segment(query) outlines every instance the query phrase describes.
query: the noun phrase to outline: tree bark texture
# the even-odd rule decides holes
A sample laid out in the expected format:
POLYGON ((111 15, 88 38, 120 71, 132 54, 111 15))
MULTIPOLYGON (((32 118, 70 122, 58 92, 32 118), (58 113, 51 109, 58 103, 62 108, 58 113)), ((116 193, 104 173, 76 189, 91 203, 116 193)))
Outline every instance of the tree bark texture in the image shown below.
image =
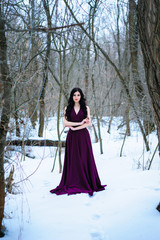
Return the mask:
MULTIPOLYGON (((67 77, 68 73, 67 75, 66 62, 66 49, 65 51, 67 43, 66 44, 67 39, 65 42, 66 43, 64 47, 63 45, 63 51, 62 62, 64 62, 59 64, 63 64, 63 88, 67 96, 69 97, 69 81, 68 81, 69 79, 67 77)), ((68 103, 69 102, 65 99, 67 98, 64 98, 64 105, 65 107, 68 103)), ((62 84, 60 81, 60 88, 62 88, 61 84, 62 84)))
POLYGON ((158 139, 159 145, 159 154, 160 152, 160 1, 158 0, 139 0, 138 3, 138 14, 139 30, 142 52, 143 52, 145 71, 146 76, 146 80, 149 92, 151 98, 152 106, 154 111, 155 121, 157 128, 158 139))
POLYGON ((135 0, 129 0, 129 46, 130 50, 131 62, 132 75, 134 82, 136 95, 140 103, 144 96, 144 90, 142 84, 140 80, 138 69, 138 36, 137 17, 137 6, 135 0))
POLYGON ((120 70, 121 68, 121 58, 120 43, 120 30, 119 26, 120 14, 120 9, 119 0, 117 0, 117 19, 116 23, 117 27, 116 25, 117 29, 117 38, 116 36, 117 39, 116 44, 117 42, 118 57, 118 66, 120 70))
POLYGON ((138 66, 138 53, 139 55, 138 49, 139 41, 138 28, 137 9, 137 5, 135 0, 129 0, 129 43, 131 60, 131 64, 132 74, 135 90, 136 95, 138 102, 139 107, 141 112, 143 112, 143 123, 146 135, 147 135, 154 130, 154 124, 151 119, 151 109, 148 109, 148 108, 145 103, 146 99, 146 94, 145 96, 144 88, 139 75, 138 66))
POLYGON ((18 115, 17 104, 16 93, 17 89, 15 87, 14 92, 14 112, 15 110, 14 115, 16 126, 16 136, 19 137, 20 137, 20 129, 18 119, 19 119, 18 115))
MULTIPOLYGON (((43 78, 42 91, 41 91, 39 103, 40 103, 40 108, 39 125, 39 130, 38 135, 39 137, 43 137, 44 121, 45 101, 44 103, 45 93, 45 92, 48 81, 48 71, 49 59, 51 47, 51 35, 49 32, 47 35, 47 48, 45 57, 44 68, 43 78)), ((45 0, 43 0, 43 3, 47 18, 48 28, 51 28, 51 18, 49 10, 49 4, 47 4, 45 0)))
MULTIPOLYGON (((7 61, 7 43, 5 33, 5 31, 0 31, 0 82, 2 82, 3 86, 2 108, 2 111, 0 125, 0 234, 1 232, 2 226, 2 222, 4 215, 5 194, 4 165, 4 151, 6 143, 6 137, 8 129, 8 125, 10 116, 11 100, 11 91, 12 85, 11 80, 8 76, 9 72, 7 61)), ((1 0, 0 1, 0 29, 5 30, 5 22, 3 16, 2 8, 2 4, 1 0)))

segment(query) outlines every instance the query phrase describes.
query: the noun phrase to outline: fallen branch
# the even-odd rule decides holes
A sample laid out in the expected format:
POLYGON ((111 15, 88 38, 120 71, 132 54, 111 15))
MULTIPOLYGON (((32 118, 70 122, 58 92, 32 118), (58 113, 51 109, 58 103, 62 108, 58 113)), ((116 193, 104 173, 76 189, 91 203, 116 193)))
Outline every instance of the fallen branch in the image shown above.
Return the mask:
MULTIPOLYGON (((53 146, 51 147, 56 146, 57 148, 58 144, 58 140, 54 140, 44 139, 46 140, 40 139, 42 140, 34 139, 28 139, 23 141, 18 139, 19 140, 8 141, 6 142, 9 147, 9 145, 22 146, 24 143, 24 145, 31 146, 53 146)), ((62 147, 65 147, 65 141, 62 141, 62 147)))

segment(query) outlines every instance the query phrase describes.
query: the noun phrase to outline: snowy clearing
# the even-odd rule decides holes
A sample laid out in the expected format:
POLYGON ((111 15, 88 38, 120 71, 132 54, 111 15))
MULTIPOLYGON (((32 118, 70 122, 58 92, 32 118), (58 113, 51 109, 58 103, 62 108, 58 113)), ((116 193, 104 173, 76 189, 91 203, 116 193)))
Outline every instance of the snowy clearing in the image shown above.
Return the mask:
MULTIPOLYGON (((151 147, 151 151, 146 152, 141 134, 137 130, 134 124, 132 126, 132 136, 127 138, 125 143, 122 158, 119 157, 123 136, 120 132, 116 130, 116 123, 112 127, 110 136, 104 126, 102 126, 102 133, 104 154, 100 156, 99 147, 99 143, 94 143, 93 131, 90 131, 95 159, 100 178, 102 184, 107 184, 106 190, 95 193, 92 198, 88 194, 64 195, 58 196, 49 192, 49 190, 57 186, 61 178, 61 174, 59 174, 58 160, 57 159, 55 171, 51 173, 55 149, 51 147, 33 147, 31 152, 35 157, 35 159, 25 158, 25 161, 21 161, 21 155, 17 152, 11 157, 15 162, 15 168, 14 181, 17 182, 22 179, 35 172, 29 179, 16 185, 13 191, 21 193, 15 194, 7 194, 6 200, 4 225, 6 226, 6 234, 3 240, 15 240, 19 239, 26 240, 48 240, 52 239, 57 240, 122 240, 159 240, 160 232, 160 213, 155 209, 160 200, 160 161, 157 151, 150 171, 142 171, 142 165, 146 163, 151 157, 157 144, 157 139, 155 133, 151 134, 148 139, 151 147)), ((55 139, 56 133, 56 125, 53 118, 48 124, 44 137, 55 139)), ((62 160, 64 159, 64 151, 63 149, 62 160)), ((64 134, 63 139, 67 136, 64 134)), ((34 134, 32 133, 32 139, 34 134)))

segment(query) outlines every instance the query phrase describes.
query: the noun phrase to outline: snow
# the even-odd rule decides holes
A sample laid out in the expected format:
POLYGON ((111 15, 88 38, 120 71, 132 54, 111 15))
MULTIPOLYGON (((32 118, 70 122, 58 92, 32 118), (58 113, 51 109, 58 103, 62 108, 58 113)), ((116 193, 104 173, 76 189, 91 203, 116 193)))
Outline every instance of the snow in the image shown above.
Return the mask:
MULTIPOLYGON (((103 148, 104 154, 100 155, 100 150, 99 143, 94 143, 94 137, 93 132, 90 128, 90 132, 95 159, 100 178, 102 184, 107 184, 106 191, 96 192, 91 198, 88 194, 64 195, 58 196, 48 191, 59 184, 61 178, 57 159, 55 170, 51 172, 55 152, 55 148, 51 147, 28 147, 35 159, 25 157, 25 161, 21 161, 21 154, 16 152, 11 156, 15 166, 14 182, 16 183, 13 189, 16 194, 7 194, 6 199, 4 224, 6 228, 5 240, 15 240, 19 239, 26 240, 48 240, 52 239, 59 240, 148 240, 159 240, 160 232, 160 213, 155 209, 160 200, 160 160, 157 152, 154 158, 151 170, 143 170, 147 165, 147 161, 151 158, 157 144, 157 138, 155 133, 150 134, 148 139, 151 150, 147 153, 142 138, 136 124, 132 123, 132 136, 127 137, 123 150, 122 157, 119 156, 123 138, 122 130, 117 131, 117 119, 112 123, 111 134, 108 134, 104 123, 102 129, 103 148), (27 180, 21 181, 26 178, 27 180)), ((52 118, 47 124, 45 131, 45 137, 55 140, 57 136, 55 118, 52 118)), ((30 138, 37 138, 36 134, 37 128, 36 131, 30 131, 30 138)), ((10 169, 7 163, 5 166, 7 175, 10 169)), ((64 148, 62 154, 62 161, 64 158, 64 148)), ((67 134, 63 132, 63 140, 67 134)))

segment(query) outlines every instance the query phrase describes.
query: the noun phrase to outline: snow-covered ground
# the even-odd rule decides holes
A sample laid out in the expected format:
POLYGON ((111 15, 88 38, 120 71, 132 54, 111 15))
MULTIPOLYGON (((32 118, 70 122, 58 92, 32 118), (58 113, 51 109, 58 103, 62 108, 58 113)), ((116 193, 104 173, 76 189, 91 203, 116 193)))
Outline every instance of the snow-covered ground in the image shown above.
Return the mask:
MULTIPOLYGON (((115 119, 112 125, 110 136, 107 132, 107 126, 103 125, 102 128, 103 148, 104 154, 100 155, 99 143, 94 143, 94 138, 92 130, 90 131, 95 159, 100 178, 102 184, 107 184, 106 190, 95 193, 92 198, 88 194, 64 195, 58 196, 49 192, 49 190, 57 186, 61 178, 59 172, 58 159, 56 163, 55 170, 51 172, 55 152, 55 148, 49 147, 28 147, 35 159, 25 157, 25 162, 20 154, 15 152, 12 158, 15 163, 15 172, 14 176, 15 186, 13 189, 16 194, 7 194, 6 200, 4 225, 6 226, 6 234, 4 240, 76 240, 160 240, 160 213, 155 209, 160 200, 160 161, 157 151, 150 171, 143 169, 151 158, 157 144, 157 138, 155 133, 151 134, 148 139, 151 149, 148 153, 146 151, 142 137, 137 128, 137 124, 132 124, 132 136, 127 138, 124 147, 122 157, 119 156, 123 138, 122 130, 117 131, 117 123, 115 119), (30 176, 27 180, 17 183, 28 176, 30 176)), ((55 119, 51 119, 45 129, 44 137, 52 139, 56 139, 56 124, 55 119)), ((6 175, 10 169, 6 163, 6 175)), ((36 137, 33 130, 30 137, 36 137)), ((64 158, 64 150, 63 148, 62 161, 64 158)), ((63 140, 67 134, 63 134, 63 140)))

